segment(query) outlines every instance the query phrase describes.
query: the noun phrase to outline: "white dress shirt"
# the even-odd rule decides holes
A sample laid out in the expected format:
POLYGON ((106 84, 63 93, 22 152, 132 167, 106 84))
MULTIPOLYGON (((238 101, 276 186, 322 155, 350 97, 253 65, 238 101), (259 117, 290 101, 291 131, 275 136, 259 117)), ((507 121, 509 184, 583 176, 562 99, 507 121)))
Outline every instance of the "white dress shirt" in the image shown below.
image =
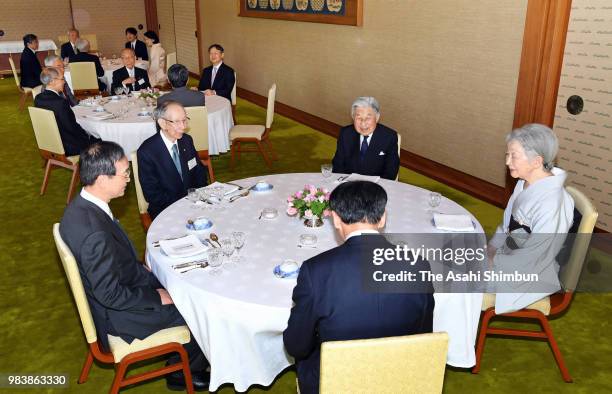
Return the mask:
POLYGON ((346 239, 345 237, 345 242, 350 238, 354 236, 360 236, 364 234, 378 234, 380 233, 376 230, 370 229, 364 229, 362 230, 358 230, 354 231, 347 235, 346 239))
MULTIPOLYGON (((164 132, 160 130, 160 135, 171 157, 172 157, 172 149, 173 145, 177 145, 177 141, 172 142, 164 133, 164 132)), ((178 145, 177 147, 177 152, 178 150, 178 145)))
POLYGON ((360 141, 359 145, 360 149, 364 139, 365 137, 367 140, 368 148, 369 146, 370 141, 371 143, 371 138, 373 133, 369 134, 371 135, 365 136, 360 134, 360 141))
POLYGON ((107 214, 108 214, 111 219, 114 220, 114 217, 112 213, 108 204, 85 190, 85 188, 82 188, 80 194, 81 197, 91 202, 97 206, 101 209, 107 214))

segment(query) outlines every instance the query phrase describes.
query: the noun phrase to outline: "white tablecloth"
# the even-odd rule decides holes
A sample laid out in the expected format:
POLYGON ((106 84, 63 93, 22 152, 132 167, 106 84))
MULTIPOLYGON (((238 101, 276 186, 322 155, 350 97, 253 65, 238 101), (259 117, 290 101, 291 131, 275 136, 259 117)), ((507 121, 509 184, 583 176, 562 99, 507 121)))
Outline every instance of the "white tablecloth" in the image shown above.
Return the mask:
MULTIPOLYGON (((329 219, 322 228, 308 229, 299 220, 284 213, 287 195, 301 189, 307 182, 324 187, 322 174, 280 174, 241 180, 238 184, 249 186, 264 178, 275 186, 271 192, 253 193, 227 206, 232 209, 208 211, 193 208, 189 201, 182 199, 169 207, 155 219, 147 234, 148 259, 154 273, 168 290, 195 337, 211 364, 211 376, 210 389, 214 391, 223 383, 233 383, 237 391, 245 391, 252 384, 269 385, 279 373, 294 361, 285 353, 282 336, 289 317, 295 280, 275 278, 272 273, 273 267, 288 258, 303 261, 341 243, 329 219), (247 240, 241 254, 249 260, 234 270, 223 270, 221 276, 210 276, 207 269, 181 274, 172 269, 171 265, 181 260, 172 260, 152 246, 152 242, 164 238, 184 234, 186 219, 205 214, 215 222, 211 230, 223 238, 238 230, 247 232, 247 240), (315 233, 319 239, 318 249, 297 248, 298 236, 304 233, 315 233), (279 209, 279 217, 273 220, 258 220, 259 213, 264 206, 279 209)), ((474 347, 482 300, 482 294, 435 294, 434 331, 447 331, 450 339, 447 364, 462 367, 472 367, 475 362, 474 347)), ((391 233, 411 233, 439 232, 431 225, 431 213, 427 212, 429 191, 410 185, 381 179, 380 183, 388 193, 387 222, 385 231, 391 233)), ((448 199, 443 199, 439 209, 446 213, 467 213, 465 209, 448 199)))
MULTIPOLYGON (((156 133, 154 121, 150 116, 143 117, 136 115, 146 104, 142 99, 124 99, 117 101, 111 101, 104 105, 105 109, 112 113, 117 113, 122 106, 129 106, 130 110, 124 119, 99 120, 88 118, 87 115, 93 114, 93 107, 85 107, 80 105, 73 108, 78 123, 90 134, 103 140, 113 141, 121 145, 128 157, 132 152, 136 151, 143 141, 156 133)), ((229 131, 233 125, 233 121, 230 101, 220 96, 207 96, 205 101, 208 113, 209 154, 214 155, 228 151, 230 147, 229 131)))
MULTIPOLYGON (((104 59, 106 60, 101 60, 101 64, 104 70, 104 76, 100 77, 107 86, 107 91, 110 92, 113 72, 123 66, 121 59, 104 59)), ((71 74, 70 71, 70 67, 71 66, 66 67, 64 76, 67 83, 72 90, 71 74)), ((149 63, 148 61, 138 60, 134 66, 147 70, 149 63)))
MULTIPOLYGON (((21 53, 24 48, 24 44, 22 40, 16 41, 6 41, 0 42, 0 53, 21 53)), ((39 39, 39 47, 37 51, 43 51, 56 50, 57 47, 53 40, 47 39, 39 39)))

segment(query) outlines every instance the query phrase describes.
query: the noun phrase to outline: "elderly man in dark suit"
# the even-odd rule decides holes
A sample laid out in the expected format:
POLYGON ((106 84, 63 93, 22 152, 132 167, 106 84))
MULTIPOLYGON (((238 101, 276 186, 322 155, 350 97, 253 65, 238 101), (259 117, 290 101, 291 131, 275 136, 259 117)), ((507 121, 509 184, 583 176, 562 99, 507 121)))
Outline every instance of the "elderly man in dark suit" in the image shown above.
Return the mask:
POLYGON ((391 180, 395 179, 399 170, 398 141, 397 132, 383 125, 378 123, 380 116, 380 107, 376 99, 372 97, 359 97, 353 103, 351 113, 353 124, 342 128, 337 141, 337 148, 332 163, 334 173, 354 173, 377 176, 391 180))
POLYGON ((27 34, 23 37, 24 49, 21 55, 20 62, 21 81, 20 82, 21 87, 33 88, 37 86, 41 85, 40 76, 42 69, 41 65, 36 55, 36 51, 39 47, 39 43, 36 35, 32 34, 27 34))
POLYGON ((78 155, 85 148, 92 143, 100 140, 90 135, 76 122, 75 115, 66 99, 62 94, 65 82, 63 77, 57 69, 49 67, 43 70, 40 77, 44 85, 45 89, 35 98, 34 103, 36 107, 50 110, 54 113, 66 155, 78 155))
POLYGON ((104 70, 101 64, 99 57, 96 55, 88 53, 90 48, 90 44, 88 40, 78 38, 76 45, 78 53, 68 58, 70 63, 86 62, 90 62, 94 63, 98 80, 99 91, 105 91, 107 87, 106 84, 99 79, 100 77, 104 76, 104 70))
MULTIPOLYGON (((65 70, 63 60, 58 56, 53 54, 46 57, 44 61, 45 67, 52 67, 59 71, 61 78, 65 78, 64 77, 65 70)), ((64 81, 63 92, 59 92, 59 96, 65 98, 71 107, 78 105, 79 101, 74 95, 72 91, 66 81, 64 81)))
MULTIPOLYGON (((84 150, 80 156, 80 177, 83 188, 78 196, 67 206, 60 224, 60 233, 76 259, 96 328, 98 338, 104 347, 108 350, 108 334, 120 337, 130 344, 135 339, 143 339, 162 329, 186 324, 184 320, 174 305, 172 299, 156 278, 138 259, 137 253, 129 238, 113 214, 108 204, 113 199, 123 196, 130 178, 129 163, 121 147, 114 142, 99 142, 84 150)), ((185 347, 189 355, 194 387, 200 391, 208 388, 209 375, 203 370, 209 364, 193 338, 185 347)), ((175 373, 167 376, 168 387, 172 389, 185 389, 182 373, 175 373)), ((179 362, 178 356, 170 356, 169 364, 179 362)))
POLYGON ((73 28, 68 30, 68 35, 69 41, 61 45, 61 58, 64 59, 69 58, 72 56, 76 55, 79 51, 76 44, 79 37, 79 31, 73 28))
POLYGON ((198 188, 207 185, 207 170, 201 163, 191 137, 185 133, 188 120, 185 110, 180 103, 173 101, 166 101, 156 108, 153 115, 158 131, 157 133, 143 142, 137 151, 140 183, 145 197, 149 204, 148 213, 154 218, 167 207, 176 201, 186 196, 188 188, 198 188))
POLYGON ((146 89, 151 87, 149 80, 147 71, 141 68, 135 67, 136 58, 133 50, 129 48, 121 50, 121 58, 125 67, 117 69, 113 73, 111 89, 111 93, 114 93, 115 88, 120 87, 128 87, 130 91, 138 91, 142 89, 146 89))
POLYGON ((125 48, 130 48, 135 52, 135 56, 140 59, 149 61, 149 58, 146 44, 142 41, 137 39, 137 30, 133 27, 128 27, 125 31, 127 41, 125 44, 125 48))
POLYGON ((169 100, 181 103, 184 107, 201 106, 205 106, 205 95, 201 92, 187 89, 186 85, 189 77, 188 69, 183 64, 173 64, 168 71, 168 79, 173 89, 172 91, 159 97, 157 101, 158 105, 169 100))
POLYGON ((205 95, 218 95, 226 98, 231 101, 231 94, 235 81, 234 70, 223 62, 224 54, 224 48, 218 44, 213 44, 208 48, 209 56, 212 65, 203 69, 198 88, 198 90, 203 91, 205 95))
MULTIPOLYGON (((420 282, 416 291, 411 293, 385 293, 363 290, 362 264, 371 263, 374 249, 395 248, 377 233, 385 224, 387 195, 382 187, 373 182, 355 181, 339 185, 330 195, 330 206, 335 227, 344 244, 315 256, 302 264, 293 293, 293 306, 283 338, 287 352, 295 358, 300 390, 302 394, 319 393, 320 344, 327 341, 377 338, 431 332, 433 323, 433 288, 429 282, 420 282)), ((427 261, 419 260, 413 265, 408 264, 401 268, 416 274, 421 270, 429 270, 427 261)))

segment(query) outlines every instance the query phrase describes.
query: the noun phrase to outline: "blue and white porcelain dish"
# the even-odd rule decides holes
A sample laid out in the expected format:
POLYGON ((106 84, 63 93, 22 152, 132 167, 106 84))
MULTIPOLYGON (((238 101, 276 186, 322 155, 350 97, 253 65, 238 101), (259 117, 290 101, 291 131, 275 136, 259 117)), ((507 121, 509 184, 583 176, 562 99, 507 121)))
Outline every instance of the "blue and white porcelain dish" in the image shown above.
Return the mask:
POLYGON ((104 107, 100 106, 99 106, 95 108, 94 109, 93 111, 98 113, 105 112, 105 111, 104 107))
POLYGON ((268 191, 273 189, 273 185, 266 182, 259 182, 253 186, 252 189, 253 191, 260 192, 268 191))
POLYGON ((287 259, 281 264, 275 266, 273 272, 276 277, 286 279, 290 279, 297 278, 300 269, 298 263, 294 260, 287 259))
POLYGON ((205 217, 199 217, 195 219, 194 218, 193 223, 187 223, 185 227, 189 230, 196 231, 201 231, 210 229, 213 225, 213 222, 209 219, 205 217))

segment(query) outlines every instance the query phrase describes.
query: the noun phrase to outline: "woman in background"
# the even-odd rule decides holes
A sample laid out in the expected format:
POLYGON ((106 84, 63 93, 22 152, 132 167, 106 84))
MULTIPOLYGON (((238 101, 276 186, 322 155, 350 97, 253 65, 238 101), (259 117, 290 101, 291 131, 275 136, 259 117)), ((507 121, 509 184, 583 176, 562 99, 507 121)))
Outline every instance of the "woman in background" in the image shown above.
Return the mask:
POLYGON ((166 54, 159 41, 158 35, 153 31, 147 31, 144 35, 144 40, 149 49, 149 62, 148 75, 150 83, 152 87, 160 87, 166 84, 167 80, 166 71, 166 54))

